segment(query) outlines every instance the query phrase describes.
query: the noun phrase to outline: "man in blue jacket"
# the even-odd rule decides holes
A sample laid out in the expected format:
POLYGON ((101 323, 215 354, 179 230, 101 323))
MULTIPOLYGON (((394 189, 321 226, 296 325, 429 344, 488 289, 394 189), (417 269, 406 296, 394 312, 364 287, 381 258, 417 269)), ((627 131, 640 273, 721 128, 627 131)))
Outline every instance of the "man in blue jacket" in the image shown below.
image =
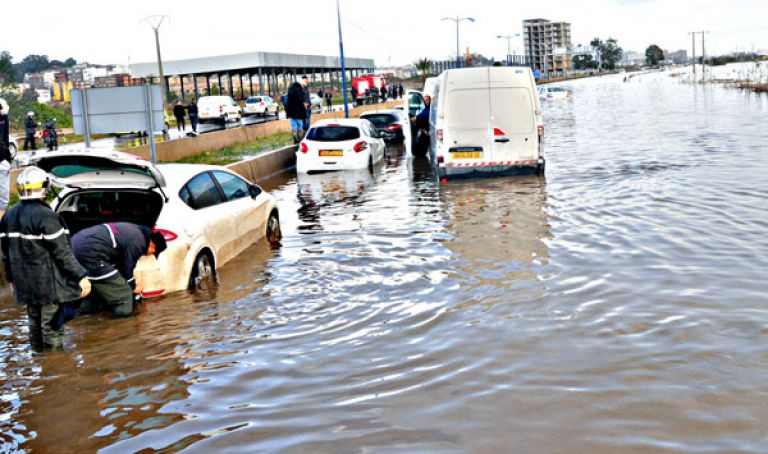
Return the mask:
POLYGON ((143 289, 136 285, 133 275, 134 268, 142 255, 158 255, 166 249, 165 239, 160 233, 151 231, 148 227, 125 222, 116 222, 96 225, 82 230, 73 236, 72 240, 75 256, 80 263, 88 272, 88 278, 92 286, 92 296, 81 305, 80 313, 94 313, 105 307, 113 312, 114 316, 123 317, 132 315, 134 307, 134 294, 140 294, 143 289))

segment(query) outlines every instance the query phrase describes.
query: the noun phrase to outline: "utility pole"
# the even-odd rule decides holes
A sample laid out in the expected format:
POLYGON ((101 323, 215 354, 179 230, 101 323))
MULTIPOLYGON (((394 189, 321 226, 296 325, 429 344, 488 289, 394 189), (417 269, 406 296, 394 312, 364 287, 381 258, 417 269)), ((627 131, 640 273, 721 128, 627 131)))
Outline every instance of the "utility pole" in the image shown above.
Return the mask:
POLYGON ((695 38, 696 32, 689 32, 689 33, 692 37, 692 60, 693 76, 694 84, 696 81, 696 53, 695 38))
POLYGON ((476 22, 474 18, 470 17, 461 18, 459 15, 454 18, 447 17, 440 19, 443 21, 452 21, 456 23, 456 54, 457 68, 461 68, 461 57, 459 39, 459 26, 460 22, 467 20, 472 22, 476 22))
POLYGON ((337 0, 337 12, 338 30, 339 38, 340 56, 340 60, 342 75, 342 86, 344 106, 345 118, 349 118, 349 112, 347 92, 346 73, 345 60, 343 46, 342 32, 340 14, 340 9, 339 0, 337 0))
POLYGON ((159 29, 163 22, 171 19, 166 15, 156 15, 152 16, 147 16, 140 21, 153 29, 155 35, 157 59, 160 81, 163 103, 163 111, 168 105, 167 92, 162 62, 159 39, 159 29))
POLYGON ((709 31, 701 31, 702 51, 702 78, 704 79, 706 75, 706 64, 705 57, 706 59, 705 44, 705 39, 704 37, 706 33, 709 33, 709 31))

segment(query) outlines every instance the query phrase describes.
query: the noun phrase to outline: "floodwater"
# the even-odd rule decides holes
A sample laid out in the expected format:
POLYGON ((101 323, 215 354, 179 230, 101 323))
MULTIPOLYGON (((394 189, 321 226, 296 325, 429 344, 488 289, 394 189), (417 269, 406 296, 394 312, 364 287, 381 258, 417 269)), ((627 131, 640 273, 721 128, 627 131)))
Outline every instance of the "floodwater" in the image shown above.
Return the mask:
POLYGON ((126 321, 84 316, 69 324, 65 350, 36 354, 26 344, 25 317, 4 287, 0 298, 0 430, 4 449, 49 452, 221 451, 226 452, 298 451, 303 452, 579 452, 768 451, 768 140, 768 97, 711 85, 693 86, 659 72, 622 81, 622 75, 567 83, 573 97, 561 102, 545 102, 547 176, 437 183, 426 160, 408 159, 396 148, 372 176, 368 171, 308 176, 285 175, 267 183, 279 200, 285 238, 278 251, 261 242, 220 270, 219 286, 196 294, 178 294, 144 304, 139 315, 126 321))

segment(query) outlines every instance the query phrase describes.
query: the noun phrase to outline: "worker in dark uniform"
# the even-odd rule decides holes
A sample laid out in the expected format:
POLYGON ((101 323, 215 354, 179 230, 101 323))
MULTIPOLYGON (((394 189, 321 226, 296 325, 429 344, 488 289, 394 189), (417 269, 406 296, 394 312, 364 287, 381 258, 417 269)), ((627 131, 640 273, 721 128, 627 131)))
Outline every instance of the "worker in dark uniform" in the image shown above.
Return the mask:
POLYGON ((161 233, 151 231, 148 227, 125 222, 116 222, 96 225, 79 231, 72 239, 75 256, 87 271, 93 290, 92 296, 81 305, 81 313, 91 313, 106 309, 111 310, 114 316, 123 317, 132 315, 134 307, 134 294, 139 296, 143 289, 136 285, 133 275, 134 268, 142 255, 158 255, 166 249, 166 242, 161 233))
POLYGON ((17 188, 21 202, 10 209, 0 220, 0 240, 6 277, 12 286, 17 303, 27 307, 30 344, 35 348, 48 347, 61 347, 63 339, 61 325, 74 315, 74 307, 70 308, 72 315, 65 319, 63 315, 64 308, 87 296, 91 289, 90 283, 85 277, 87 273, 75 258, 69 239, 69 233, 61 217, 45 203, 49 182, 48 174, 40 168, 32 166, 23 170, 17 177, 17 188))

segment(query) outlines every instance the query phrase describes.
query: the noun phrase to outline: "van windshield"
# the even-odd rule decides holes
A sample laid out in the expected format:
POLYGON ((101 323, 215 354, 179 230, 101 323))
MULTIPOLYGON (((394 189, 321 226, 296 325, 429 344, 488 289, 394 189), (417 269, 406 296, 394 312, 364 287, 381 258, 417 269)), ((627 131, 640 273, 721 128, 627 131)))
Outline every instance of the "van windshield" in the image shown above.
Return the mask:
POLYGON ((311 129, 307 135, 307 140, 323 142, 336 142, 353 140, 360 138, 360 133, 358 128, 353 126, 331 126, 327 127, 316 127, 311 129))

